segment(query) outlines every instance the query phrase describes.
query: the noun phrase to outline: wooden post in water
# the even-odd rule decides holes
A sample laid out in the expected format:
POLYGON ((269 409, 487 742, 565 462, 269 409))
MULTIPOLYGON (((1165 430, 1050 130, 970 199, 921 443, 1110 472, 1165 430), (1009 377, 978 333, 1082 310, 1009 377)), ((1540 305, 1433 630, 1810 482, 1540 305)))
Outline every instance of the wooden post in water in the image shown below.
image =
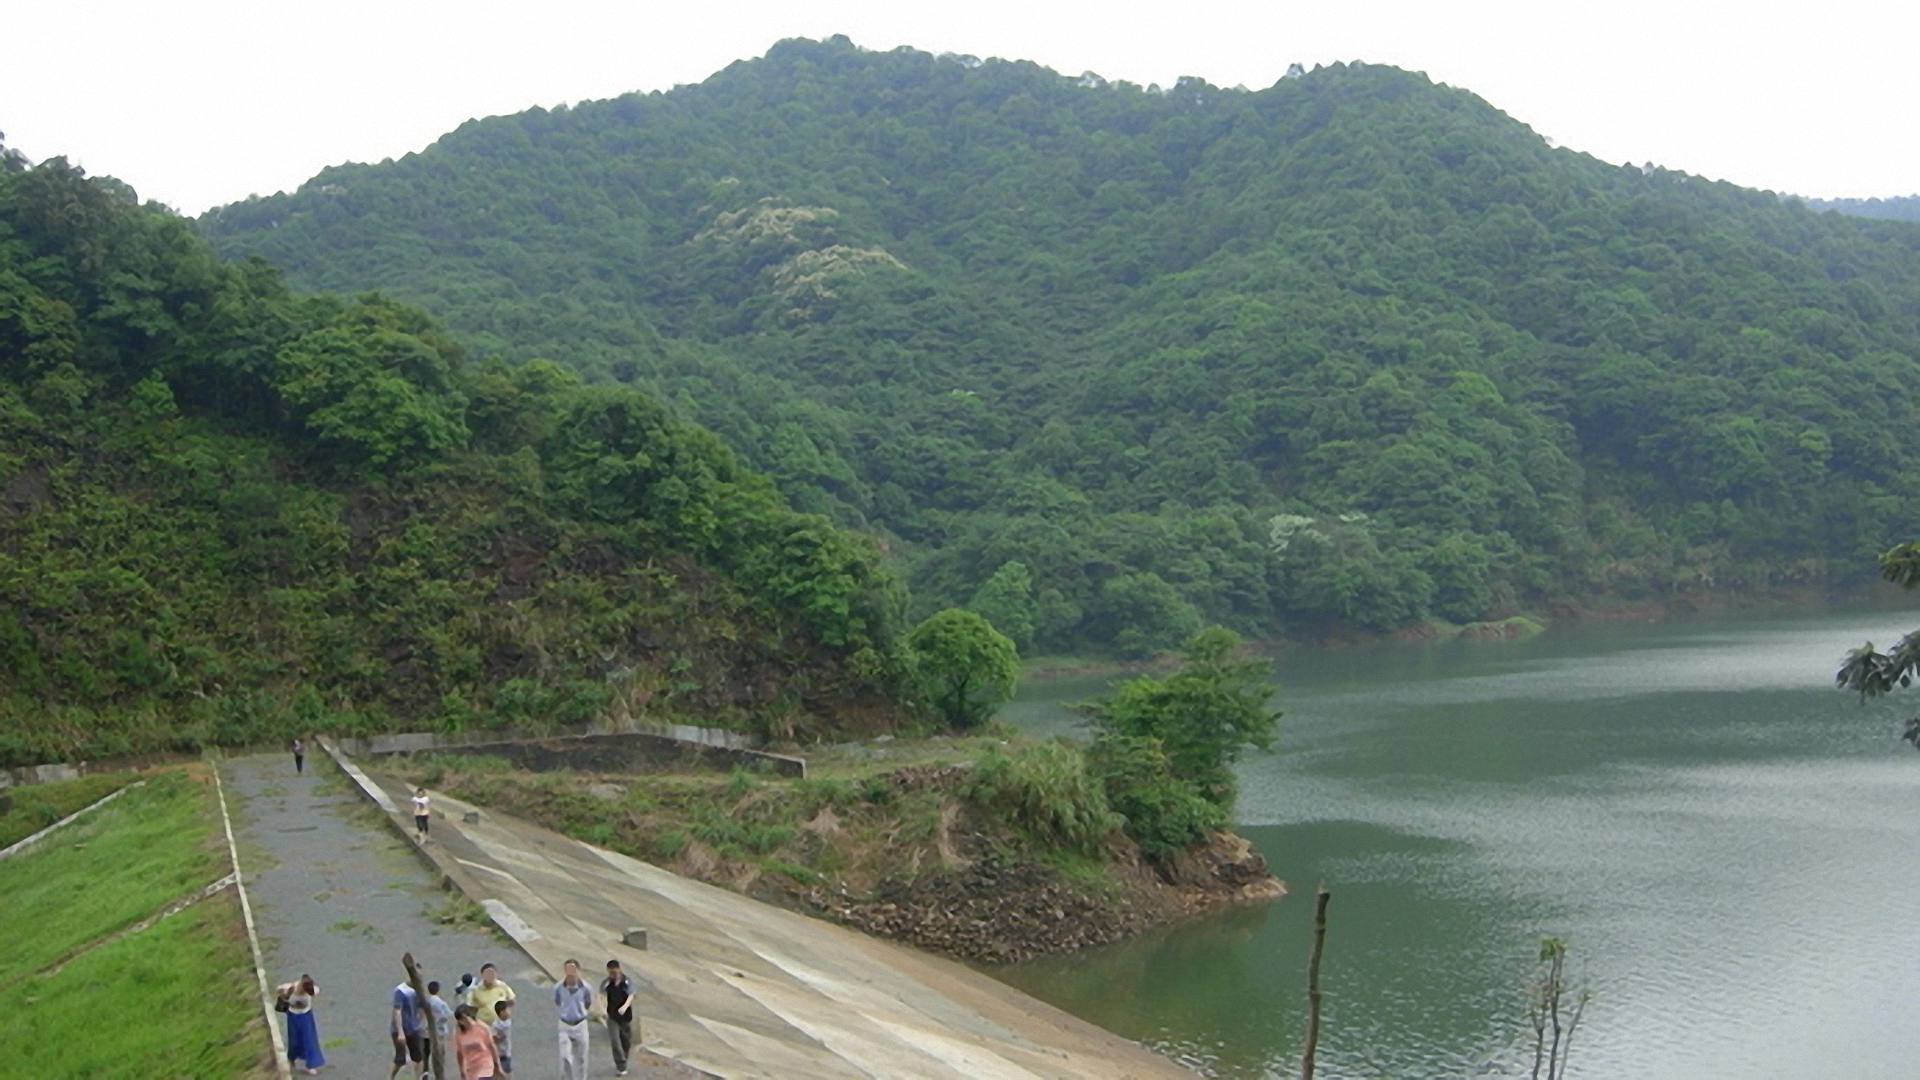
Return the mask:
POLYGON ((1306 1035, 1302 1059, 1302 1080, 1313 1080, 1321 1016, 1321 996, 1319 973, 1327 925, 1327 910, 1330 893, 1323 881, 1317 888, 1314 922, 1314 935, 1308 963, 1308 1002, 1309 1006, 1306 1035))
MULTIPOLYGON (((416 995, 416 1000, 425 1028, 431 1058, 430 1066, 434 1080, 438 1080, 445 1075, 443 1065, 445 1049, 437 1035, 437 1029, 423 979, 410 951, 403 954, 402 961, 410 984, 416 995)), ((404 1041, 406 1034, 403 1029, 401 1036, 404 1041)))

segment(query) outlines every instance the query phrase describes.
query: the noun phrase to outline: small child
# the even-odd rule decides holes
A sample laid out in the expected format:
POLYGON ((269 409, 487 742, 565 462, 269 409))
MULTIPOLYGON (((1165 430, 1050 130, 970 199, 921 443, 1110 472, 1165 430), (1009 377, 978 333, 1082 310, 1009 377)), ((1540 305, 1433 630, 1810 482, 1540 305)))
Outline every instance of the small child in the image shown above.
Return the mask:
POLYGON ((511 1013, 514 1002, 510 999, 503 999, 495 1002, 494 1008, 497 1018, 493 1023, 491 1028, 498 1055, 502 1077, 510 1077, 512 1073, 511 1048, 511 1013))
MULTIPOLYGON (((428 1012, 433 1022, 432 1026, 433 1038, 444 1051, 451 1052, 453 1047, 452 1032, 454 1017, 454 1009, 444 1001, 440 994, 441 984, 435 979, 427 984, 428 1002, 428 1012)), ((428 1060, 432 1060, 430 1050, 428 1060)))
POLYGON ((417 787, 412 800, 417 839, 423 844, 428 841, 430 818, 429 798, 425 787, 417 787))

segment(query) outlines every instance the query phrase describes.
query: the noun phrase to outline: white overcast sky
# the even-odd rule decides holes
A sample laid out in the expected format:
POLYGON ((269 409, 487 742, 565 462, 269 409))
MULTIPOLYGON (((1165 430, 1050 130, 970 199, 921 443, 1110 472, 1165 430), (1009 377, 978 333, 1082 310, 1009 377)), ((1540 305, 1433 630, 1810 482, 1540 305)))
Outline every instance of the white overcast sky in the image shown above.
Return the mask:
POLYGON ((329 163, 377 160, 421 148, 465 119, 699 81, 734 60, 759 55, 781 37, 847 34, 860 45, 1031 59, 1060 70, 1163 85, 1189 73, 1223 85, 1269 86, 1293 63, 1363 60, 1396 64, 1473 91, 1557 142, 1617 162, 1652 162, 1746 185, 1812 195, 1888 195, 1920 192, 1920 150, 1912 112, 1920 97, 1920 5, 1913 2, 1786 4, 1626 0, 1445 2, 1225 2, 1051 3, 1046 0, 735 2, 348 0, 13 0, 0 15, 0 132, 34 160, 60 154, 190 214, 252 194, 293 188, 329 163))

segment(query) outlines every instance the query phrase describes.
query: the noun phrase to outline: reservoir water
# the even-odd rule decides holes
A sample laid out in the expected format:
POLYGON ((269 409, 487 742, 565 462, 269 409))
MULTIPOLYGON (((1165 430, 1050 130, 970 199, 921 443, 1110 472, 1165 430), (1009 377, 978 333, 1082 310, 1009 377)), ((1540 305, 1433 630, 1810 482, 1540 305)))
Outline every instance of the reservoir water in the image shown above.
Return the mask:
MULTIPOLYGON (((1243 763, 1238 820, 1295 894, 1275 904, 1223 913, 1112 946, 996 972, 1025 990, 1221 1077, 1297 1076, 1313 884, 1332 889, 1321 1076, 1419 1078, 1524 1075, 1511 1056, 1525 1026, 1525 992, 1542 935, 1566 939, 1574 976, 1592 991, 1570 1075, 1661 1080, 1920 1078, 1920 754, 1898 740, 1901 717, 1920 713, 1920 688, 1866 706, 1832 688, 1831 674, 1844 650, 1866 639, 1885 646, 1920 623, 1920 611, 1881 610, 1574 629, 1520 642, 1288 650, 1277 657, 1281 744, 1243 763)), ((1007 718, 1032 731, 1074 731, 1067 704, 1099 692, 1103 679, 1036 683, 1008 708, 1007 718)))

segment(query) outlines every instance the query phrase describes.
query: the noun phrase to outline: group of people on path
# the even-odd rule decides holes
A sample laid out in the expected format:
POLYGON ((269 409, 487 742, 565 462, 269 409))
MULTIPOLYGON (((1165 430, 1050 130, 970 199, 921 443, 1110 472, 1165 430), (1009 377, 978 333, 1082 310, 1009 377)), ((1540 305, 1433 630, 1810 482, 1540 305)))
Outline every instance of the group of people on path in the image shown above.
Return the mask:
MULTIPOLYGON (((425 1077, 433 1038, 457 1061, 459 1080, 504 1080, 512 1075, 513 1044, 512 1015, 517 996, 491 963, 482 966, 478 982, 463 981, 455 995, 462 1003, 452 1007, 441 997, 438 981, 428 982, 424 1010, 411 984, 399 983, 392 992, 390 1031, 395 1047, 391 1080, 411 1061, 417 1077, 425 1077)), ((588 1080, 588 1023, 596 1013, 596 990, 582 979, 579 962, 568 958, 552 996, 557 1018, 559 1067, 562 1080, 588 1080)), ((599 985, 617 1075, 627 1075, 633 1035, 632 983, 617 960, 607 961, 607 976, 599 985)))
MULTIPOLYGON (((513 1074, 513 1013, 517 997, 492 963, 482 965, 478 981, 465 975, 452 996, 459 1004, 449 1005, 437 980, 426 982, 424 1004, 411 984, 400 982, 391 992, 389 1032, 394 1048, 389 1080, 394 1080, 411 1063, 416 1080, 425 1080, 437 1039, 447 1066, 458 1070, 445 1080, 508 1080, 513 1074)), ((563 978, 552 990, 557 1020, 559 1067, 563 1080, 588 1080, 589 1023, 597 1013, 604 1017, 617 1075, 627 1076, 634 1032, 633 985, 617 960, 607 961, 607 976, 596 988, 583 980, 578 961, 566 960, 563 978)), ((277 987, 275 1009, 286 1016, 286 1051, 289 1062, 311 1076, 327 1065, 313 1012, 319 989, 310 975, 277 987)))
MULTIPOLYGON (((498 976, 497 966, 489 962, 481 966, 479 980, 465 974, 453 994, 459 1005, 448 1005, 437 979, 426 982, 424 1004, 410 982, 399 982, 390 995, 389 1033, 395 1047, 388 1080, 393 1080, 411 1063, 416 1080, 426 1080, 434 1040, 457 1070, 457 1080, 508 1080, 512 1075, 514 989, 498 976)), ((552 996, 557 1019, 559 1065, 563 1080, 588 1080, 589 1023, 597 1014, 604 1018, 617 1074, 627 1076, 634 1036, 633 985, 617 959, 606 961, 607 977, 596 988, 583 981, 578 960, 568 959, 552 996)), ((275 1009, 286 1016, 286 1053, 290 1063, 312 1076, 327 1064, 313 1010, 319 989, 310 975, 277 987, 275 1009)), ((417 787, 411 799, 418 842, 428 843, 431 812, 427 790, 417 787)), ((297 774, 303 773, 307 740, 295 737, 290 746, 297 774)))

